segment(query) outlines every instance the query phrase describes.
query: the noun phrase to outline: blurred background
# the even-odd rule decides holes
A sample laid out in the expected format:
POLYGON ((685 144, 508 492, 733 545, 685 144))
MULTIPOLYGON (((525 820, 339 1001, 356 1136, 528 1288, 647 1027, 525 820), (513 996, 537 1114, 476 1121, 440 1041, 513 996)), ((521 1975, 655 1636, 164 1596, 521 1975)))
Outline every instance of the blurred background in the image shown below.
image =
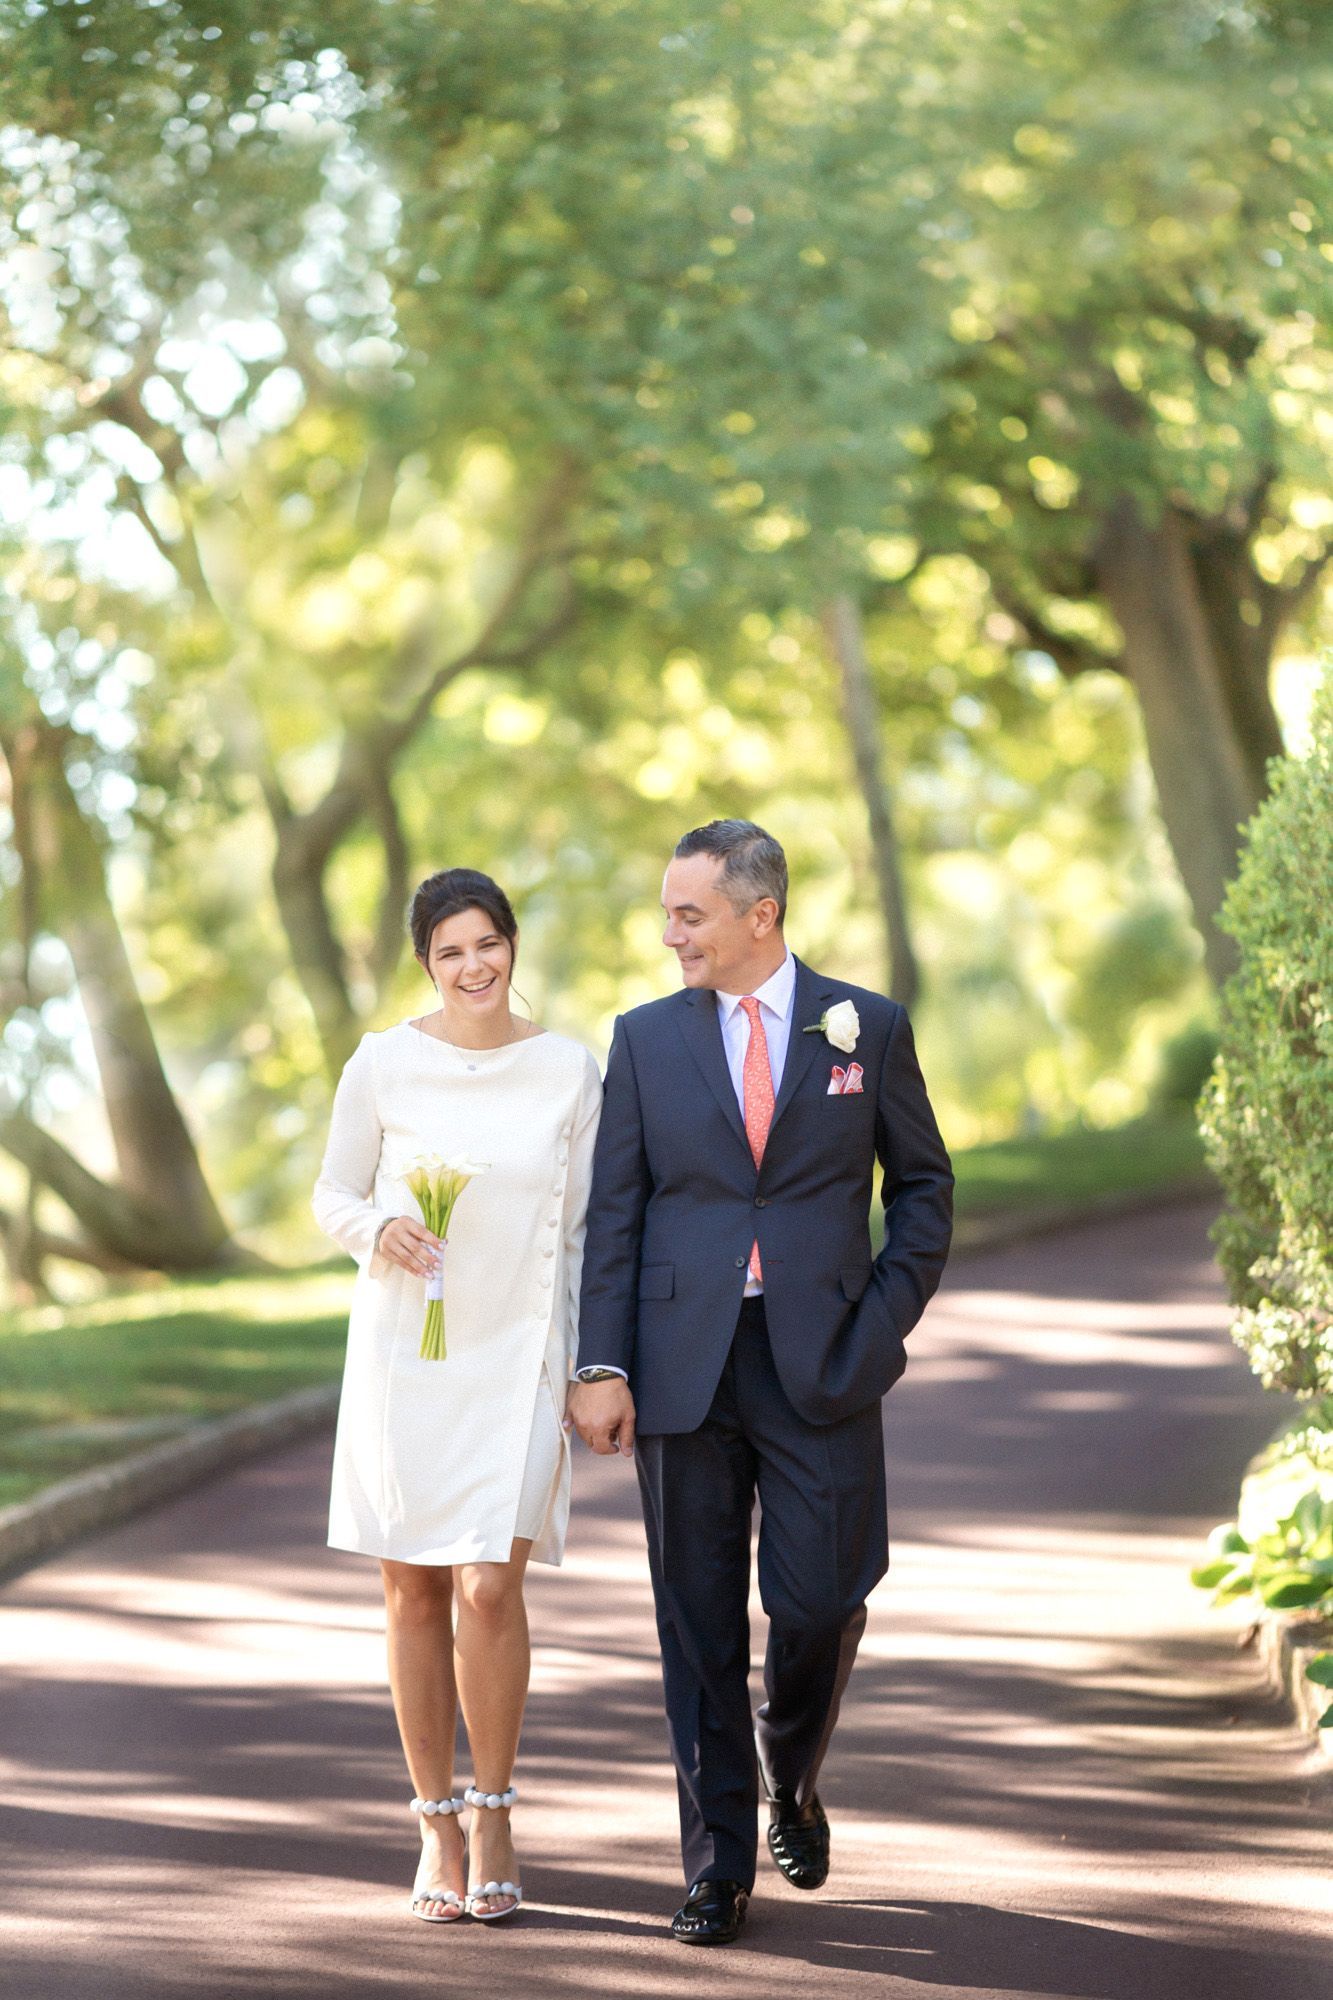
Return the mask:
POLYGON ((337 1073, 361 1034, 425 1007, 403 911, 421 874, 461 862, 492 871, 514 896, 522 930, 518 983, 539 1018, 605 1052, 615 1014, 676 984, 656 899, 678 833, 719 814, 756 817, 788 848, 795 950, 912 1006, 930 1087, 959 1164, 963 1221, 1189 1183, 1202 1169, 1192 1109, 1215 1050, 1215 996, 1236 948, 1214 921, 1275 756, 1302 749, 1329 619, 1324 569, 1331 540, 1329 16, 1322 6, 1233 0, 718 0, 706 8, 648 0, 107 1, 5 8, 0 40, 0 536, 3 540, 0 1225, 16 1328, 127 1324, 159 1287, 162 1352, 122 1408, 113 1371, 94 1397, 86 1339, 20 1411, 46 1473, 98 1454, 90 1422, 171 1423, 329 1370, 339 1327, 308 1206, 337 1073), (232 1315, 291 1337, 225 1339, 181 1279, 242 1273, 232 1315), (208 1322, 208 1360, 171 1358, 208 1322))

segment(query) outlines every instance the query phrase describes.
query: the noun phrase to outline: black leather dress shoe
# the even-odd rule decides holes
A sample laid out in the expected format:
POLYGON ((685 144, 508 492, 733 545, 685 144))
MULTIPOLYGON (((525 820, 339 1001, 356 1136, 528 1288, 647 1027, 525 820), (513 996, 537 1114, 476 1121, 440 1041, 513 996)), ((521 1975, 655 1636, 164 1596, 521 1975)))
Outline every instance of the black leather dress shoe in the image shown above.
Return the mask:
POLYGON ((691 1887, 682 1908, 676 1914, 671 1923, 672 1935, 679 1941, 695 1945, 724 1945, 735 1941, 745 1921, 750 1892, 737 1882, 700 1880, 691 1887))
POLYGON ((803 1805, 798 1805, 794 1793, 780 1787, 772 1796, 767 1840, 770 1852, 778 1868, 791 1884, 801 1890, 815 1890, 825 1882, 829 1870, 830 1838, 827 1818, 816 1793, 803 1805))

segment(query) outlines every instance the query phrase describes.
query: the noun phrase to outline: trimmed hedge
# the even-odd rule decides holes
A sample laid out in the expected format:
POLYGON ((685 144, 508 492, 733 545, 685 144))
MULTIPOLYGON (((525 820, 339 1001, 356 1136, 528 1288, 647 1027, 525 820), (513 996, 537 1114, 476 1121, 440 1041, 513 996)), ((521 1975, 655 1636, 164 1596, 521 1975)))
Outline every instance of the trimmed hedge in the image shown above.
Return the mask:
POLYGON ((1271 796, 1250 823, 1238 875, 1220 921, 1240 947, 1240 966, 1222 991, 1219 1053, 1199 1108, 1207 1158, 1225 1188, 1228 1206, 1213 1235, 1236 1309, 1233 1332, 1264 1385, 1306 1398, 1333 1393, 1333 681, 1326 681, 1315 706, 1309 755, 1274 761, 1271 796))

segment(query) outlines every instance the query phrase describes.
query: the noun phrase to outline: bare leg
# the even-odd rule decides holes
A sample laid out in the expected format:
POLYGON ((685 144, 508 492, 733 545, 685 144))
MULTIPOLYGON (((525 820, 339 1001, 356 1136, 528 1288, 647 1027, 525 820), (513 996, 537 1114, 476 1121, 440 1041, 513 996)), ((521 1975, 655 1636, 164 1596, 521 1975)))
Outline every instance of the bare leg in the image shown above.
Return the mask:
MULTIPOLYGON (((452 1616, 453 1582, 447 1568, 381 1560, 386 1606, 388 1667, 395 1712, 408 1769, 416 1795, 424 1799, 450 1799, 453 1791, 453 1767, 458 1701, 454 1674, 452 1616)), ((422 1855, 416 1885, 451 1888, 461 1895, 465 1887, 463 1835, 455 1815, 420 1816, 422 1855)), ((450 1919, 450 1907, 437 1900, 421 1905, 425 1914, 450 1919)))
MULTIPOLYGON (((528 1686, 530 1658, 523 1584, 532 1541, 515 1537, 509 1562, 460 1565, 456 1571, 458 1606, 455 1653, 457 1684, 473 1758, 474 1784, 482 1791, 503 1792, 511 1782, 528 1686)), ((517 1879, 508 1808, 481 1808, 472 1814, 469 1874, 473 1884, 517 1879)), ((480 1906, 485 1913, 512 1906, 512 1897, 486 1898, 480 1906)))

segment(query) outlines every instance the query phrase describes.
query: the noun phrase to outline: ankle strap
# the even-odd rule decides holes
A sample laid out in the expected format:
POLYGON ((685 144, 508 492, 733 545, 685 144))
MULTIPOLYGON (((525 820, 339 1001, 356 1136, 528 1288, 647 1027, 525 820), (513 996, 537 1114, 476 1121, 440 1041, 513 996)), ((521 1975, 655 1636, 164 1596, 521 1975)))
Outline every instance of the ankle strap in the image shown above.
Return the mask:
POLYGON ((415 1814, 426 1816, 460 1814, 470 1801, 463 1798, 435 1799, 424 1799, 418 1796, 410 1800, 410 1810, 415 1814))
POLYGON ((465 1789, 464 1802, 469 1807, 494 1809, 512 1806, 518 1798, 517 1788, 511 1784, 504 1793, 484 1793, 471 1784, 465 1789))

